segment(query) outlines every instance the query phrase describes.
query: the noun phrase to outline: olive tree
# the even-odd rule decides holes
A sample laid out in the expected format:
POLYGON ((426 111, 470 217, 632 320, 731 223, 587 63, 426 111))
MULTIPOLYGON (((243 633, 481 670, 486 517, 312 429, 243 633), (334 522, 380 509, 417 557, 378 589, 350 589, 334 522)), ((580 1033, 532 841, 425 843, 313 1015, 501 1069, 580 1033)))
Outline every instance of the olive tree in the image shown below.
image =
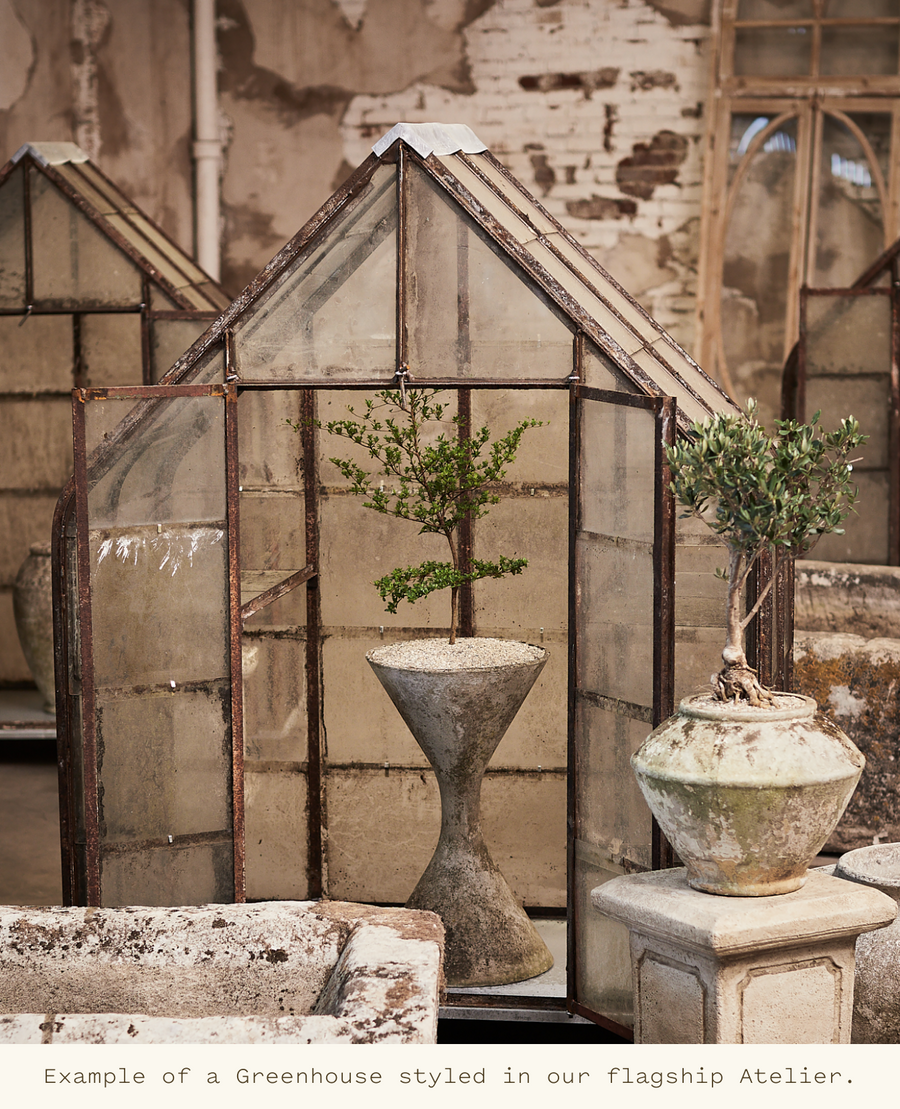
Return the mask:
POLYGON ((744 649, 744 631, 759 610, 786 562, 808 553, 823 534, 843 532, 840 526, 854 505, 859 492, 852 482, 853 454, 867 439, 852 416, 843 420, 835 431, 823 432, 818 426, 820 412, 807 425, 793 420, 774 421, 775 432, 769 435, 757 419, 757 403, 751 400, 745 414, 720 413, 692 426, 690 434, 667 449, 674 496, 687 510, 683 515, 701 518, 728 549, 728 568, 718 574, 727 581, 726 634, 722 670, 714 678, 714 691, 720 700, 746 699, 753 705, 772 703, 772 694, 760 685, 756 672, 749 666, 744 649), (748 612, 742 612, 742 593, 751 571, 765 551, 773 558, 773 575, 748 612))

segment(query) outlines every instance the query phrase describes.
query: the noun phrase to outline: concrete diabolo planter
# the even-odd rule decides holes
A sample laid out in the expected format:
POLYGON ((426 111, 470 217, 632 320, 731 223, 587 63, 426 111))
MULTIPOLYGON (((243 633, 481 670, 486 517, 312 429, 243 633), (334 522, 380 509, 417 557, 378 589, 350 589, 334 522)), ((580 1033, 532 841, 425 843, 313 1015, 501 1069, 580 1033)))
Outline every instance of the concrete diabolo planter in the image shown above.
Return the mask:
MULTIPOLYGON (((852 1039, 854 1043, 883 1044, 900 1042, 900 915, 888 926, 860 936, 856 942, 856 963, 852 1039)), ((888 895, 900 906, 900 843, 889 843, 855 849, 841 856, 834 870, 834 876, 873 887, 888 895)))
POLYGON ((642 792, 657 821, 685 865, 691 888, 713 893, 742 896, 762 896, 792 892, 805 884, 808 867, 840 819, 865 765, 864 757, 846 735, 819 712, 813 699, 791 694, 776 694, 776 706, 763 708, 717 701, 707 694, 682 700, 679 710, 650 735, 630 760, 642 792))
POLYGON ((504 640, 460 639, 451 648, 445 640, 429 640, 389 645, 369 652, 366 658, 434 769, 440 791, 442 810, 440 837, 435 852, 407 904, 407 908, 428 909, 441 916, 446 932, 444 970, 448 986, 487 986, 519 981, 544 972, 553 965, 553 958, 489 854, 480 826, 480 798, 483 775, 492 755, 545 664, 548 652, 541 648, 504 640))

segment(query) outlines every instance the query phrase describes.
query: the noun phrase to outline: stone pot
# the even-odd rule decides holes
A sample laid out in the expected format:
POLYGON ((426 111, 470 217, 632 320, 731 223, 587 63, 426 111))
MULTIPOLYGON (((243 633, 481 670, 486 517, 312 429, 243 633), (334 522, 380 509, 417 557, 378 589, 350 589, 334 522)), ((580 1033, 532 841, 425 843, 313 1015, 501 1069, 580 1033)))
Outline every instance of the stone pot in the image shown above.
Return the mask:
MULTIPOLYGON (((852 1036, 852 1043, 880 1044, 900 1042, 900 916, 887 926, 862 935, 857 939, 852 1036)), ((900 905, 900 842, 870 846, 853 850, 841 856, 834 870, 834 876, 875 887, 900 905)))
POLYGON ((741 703, 721 702, 706 694, 682 700, 678 711, 653 732, 630 760, 643 794, 661 828, 686 867, 689 884, 697 890, 726 895, 761 896, 793 892, 805 883, 808 867, 838 822, 860 777, 866 760, 846 735, 822 714, 811 698, 790 694, 776 694, 776 706, 758 708, 741 703))
POLYGON ((435 771, 442 807, 440 838, 432 858, 407 903, 407 908, 428 909, 441 916, 446 931, 444 974, 450 986, 488 986, 520 981, 547 971, 553 964, 552 956, 489 853, 480 825, 480 798, 483 775, 493 753, 549 657, 543 648, 507 641, 475 638, 458 640, 452 647, 444 640, 425 640, 388 645, 369 652, 366 658, 435 771), (498 661, 497 652, 511 661, 498 661))
POLYGON ((51 547, 49 541, 31 545, 29 554, 19 569, 14 585, 13 596, 15 622, 23 654, 42 697, 44 712, 55 713, 55 676, 53 630, 51 547))

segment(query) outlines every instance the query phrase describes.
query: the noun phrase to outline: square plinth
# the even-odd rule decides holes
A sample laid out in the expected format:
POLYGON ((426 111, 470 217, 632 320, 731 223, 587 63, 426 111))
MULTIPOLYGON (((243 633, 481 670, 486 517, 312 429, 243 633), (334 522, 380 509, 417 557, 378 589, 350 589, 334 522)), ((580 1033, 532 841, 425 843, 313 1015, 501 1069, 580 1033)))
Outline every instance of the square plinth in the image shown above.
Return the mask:
POLYGON ((892 899, 878 890, 812 871, 800 891, 768 897, 728 897, 695 891, 688 886, 685 868, 615 878, 592 892, 592 905, 602 913, 625 924, 630 931, 636 1043, 850 1043, 856 936, 891 923, 898 909, 892 899))

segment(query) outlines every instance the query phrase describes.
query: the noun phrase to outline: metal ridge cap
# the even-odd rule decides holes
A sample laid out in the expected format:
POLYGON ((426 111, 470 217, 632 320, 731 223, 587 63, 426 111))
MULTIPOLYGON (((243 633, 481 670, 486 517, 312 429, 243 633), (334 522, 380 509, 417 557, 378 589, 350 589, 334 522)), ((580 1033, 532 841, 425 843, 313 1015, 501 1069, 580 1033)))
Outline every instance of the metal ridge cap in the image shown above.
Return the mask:
POLYGON ((432 154, 440 156, 460 152, 472 154, 485 152, 488 148, 466 124, 428 123, 401 123, 394 126, 373 145, 372 152, 379 157, 398 139, 403 141, 424 158, 432 154))
POLYGON ((50 142, 31 142, 23 144, 10 159, 11 163, 15 164, 29 154, 40 164, 44 166, 71 163, 89 162, 89 157, 77 144, 66 141, 52 141, 50 142))

